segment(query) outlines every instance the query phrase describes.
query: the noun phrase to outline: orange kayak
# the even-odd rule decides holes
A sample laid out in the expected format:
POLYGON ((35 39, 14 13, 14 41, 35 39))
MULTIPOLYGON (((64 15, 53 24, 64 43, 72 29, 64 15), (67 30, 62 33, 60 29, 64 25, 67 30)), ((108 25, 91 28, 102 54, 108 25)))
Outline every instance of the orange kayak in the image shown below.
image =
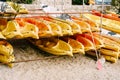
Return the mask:
POLYGON ((26 23, 29 23, 35 25, 39 30, 39 34, 38 32, 39 37, 47 37, 52 35, 52 32, 50 26, 43 22, 36 20, 38 19, 32 18, 20 18, 22 19, 17 19, 17 23, 18 21, 19 25, 24 26, 26 21, 26 23))
POLYGON ((58 20, 56 20, 48 16, 49 17, 43 17, 39 18, 42 19, 55 23, 59 25, 62 31, 62 34, 65 35, 73 35, 71 26, 68 24, 58 20))
POLYGON ((98 16, 103 16, 105 18, 112 19, 113 20, 120 21, 120 19, 117 14, 103 14, 98 11, 94 10, 92 10, 92 14, 98 16))
POLYGON ((92 42, 93 41, 91 41, 88 39, 80 35, 76 35, 74 36, 76 40, 83 44, 85 48, 85 51, 91 50, 95 50, 94 46, 92 42))
POLYGON ((99 31, 99 29, 96 23, 90 20, 82 18, 78 17, 80 18, 73 16, 70 17, 74 20, 76 20, 83 21, 89 24, 92 31, 99 31))
POLYGON ((92 42, 96 48, 97 49, 98 49, 104 46, 102 41, 97 37, 96 38, 93 34, 87 33, 89 34, 79 34, 82 36, 90 40, 91 42, 92 40, 92 42))
POLYGON ((84 32, 91 32, 90 25, 87 23, 83 21, 77 20, 73 20, 75 23, 79 24, 80 28, 81 26, 81 31, 84 32))

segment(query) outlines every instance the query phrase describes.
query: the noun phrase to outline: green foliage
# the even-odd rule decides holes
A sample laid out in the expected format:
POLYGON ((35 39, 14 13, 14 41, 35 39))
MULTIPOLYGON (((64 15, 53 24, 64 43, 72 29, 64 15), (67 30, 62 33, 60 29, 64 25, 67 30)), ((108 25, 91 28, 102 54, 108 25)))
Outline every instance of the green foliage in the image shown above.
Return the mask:
MULTIPOLYGON (((72 4, 75 5, 82 5, 83 4, 83 0, 72 0, 72 4)), ((84 0, 84 2, 87 6, 89 4, 89 2, 88 4, 89 0, 84 0)))
POLYGON ((112 0, 111 6, 112 5, 116 10, 117 8, 119 15, 120 13, 120 0, 112 0))
POLYGON ((31 3, 35 0, 7 0, 5 1, 10 1, 18 3, 31 4, 33 4, 31 3))

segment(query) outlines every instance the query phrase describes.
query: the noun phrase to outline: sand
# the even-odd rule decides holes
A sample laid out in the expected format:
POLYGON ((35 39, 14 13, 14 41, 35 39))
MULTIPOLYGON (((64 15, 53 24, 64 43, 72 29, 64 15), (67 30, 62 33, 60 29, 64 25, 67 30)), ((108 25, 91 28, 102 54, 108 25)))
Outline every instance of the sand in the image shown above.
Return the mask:
POLYGON ((120 74, 119 72, 120 70, 120 60, 118 60, 118 62, 114 64, 110 63, 111 62, 106 62, 104 65, 102 70, 97 70, 96 67, 96 61, 93 59, 84 55, 79 54, 75 54, 74 57, 63 56, 55 58, 45 60, 45 57, 50 57, 54 55, 50 55, 37 49, 27 41, 25 40, 14 40, 16 41, 9 42, 13 45, 14 49, 14 53, 16 57, 16 61, 25 60, 35 59, 39 58, 43 59, 43 60, 27 62, 23 62, 14 64, 14 67, 12 68, 7 67, 3 65, 0 65, 0 80, 120 80, 119 78, 120 74))

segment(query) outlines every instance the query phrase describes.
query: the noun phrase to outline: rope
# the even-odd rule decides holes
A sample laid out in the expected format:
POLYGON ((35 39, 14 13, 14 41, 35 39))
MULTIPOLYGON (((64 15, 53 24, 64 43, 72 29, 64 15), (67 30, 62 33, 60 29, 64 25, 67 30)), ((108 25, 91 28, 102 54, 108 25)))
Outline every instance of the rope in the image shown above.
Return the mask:
MULTIPOLYGON (((102 30, 102 24, 103 20, 102 22, 103 15, 102 14, 100 17, 100 37, 98 38, 102 39, 101 35, 102 37, 102 32, 101 34, 102 30)), ((104 0, 102 0, 102 4, 101 13, 103 14, 104 4, 104 0)), ((99 53, 99 57, 101 55, 100 52, 101 47, 98 51, 99 53)))
POLYGON ((46 60, 55 58, 59 58, 61 56, 50 56, 52 57, 47 57, 35 59, 27 60, 16 61, 5 63, 0 62, 0 64, 6 64, 13 63, 17 63, 28 62, 35 61, 46 60))

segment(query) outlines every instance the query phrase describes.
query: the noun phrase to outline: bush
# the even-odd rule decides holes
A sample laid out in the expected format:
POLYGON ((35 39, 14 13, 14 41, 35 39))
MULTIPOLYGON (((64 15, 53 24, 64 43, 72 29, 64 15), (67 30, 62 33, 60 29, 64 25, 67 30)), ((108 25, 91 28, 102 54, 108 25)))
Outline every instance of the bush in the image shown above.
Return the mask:
MULTIPOLYGON (((83 0, 72 0, 72 4, 75 5, 82 5, 83 4, 83 0)), ((89 0, 84 0, 84 3, 87 5, 89 5, 89 2, 88 4, 89 0)))
POLYGON ((30 4, 35 0, 5 0, 8 1, 12 1, 18 3, 30 4))
POLYGON ((120 13, 120 0, 112 0, 111 6, 112 5, 116 10, 117 8, 119 15, 120 13))

